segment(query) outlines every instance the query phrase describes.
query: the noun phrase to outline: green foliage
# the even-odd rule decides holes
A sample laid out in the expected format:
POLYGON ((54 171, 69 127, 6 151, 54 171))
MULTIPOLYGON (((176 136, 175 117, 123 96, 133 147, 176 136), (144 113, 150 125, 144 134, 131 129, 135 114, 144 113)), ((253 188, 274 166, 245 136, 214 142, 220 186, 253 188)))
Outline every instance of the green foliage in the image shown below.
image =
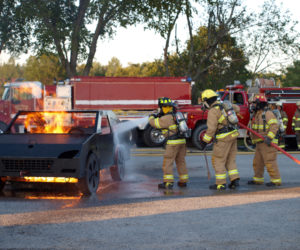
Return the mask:
POLYGON ((46 85, 50 85, 53 84, 54 79, 60 80, 61 79, 65 79, 66 77, 64 70, 62 66, 59 61, 58 57, 54 55, 45 55, 45 54, 38 57, 32 56, 28 58, 25 66, 24 67, 24 76, 26 80, 31 81, 39 81, 46 85))
POLYGON ((287 66, 285 77, 285 79, 283 79, 283 85, 284 87, 293 86, 300 86, 300 61, 298 60, 296 61, 294 61, 293 65, 288 67, 287 66))
MULTIPOLYGON (((107 66, 104 66, 97 62, 94 62, 89 74, 89 76, 105 76, 107 68, 107 66)), ((83 75, 84 70, 85 66, 85 64, 82 64, 77 67, 78 76, 79 75, 83 75)))
POLYGON ((12 81, 19 78, 23 78, 23 67, 16 63, 14 58, 10 58, 8 62, 0 65, 0 82, 2 86, 5 82, 7 82, 12 81))
POLYGON ((31 18, 30 16, 24 15, 24 9, 21 3, 17 0, 1 0, 0 3, 0 55, 2 51, 8 51, 12 54, 18 55, 21 52, 26 52, 30 44, 30 39, 29 35, 31 30, 31 27, 29 23, 31 18))
POLYGON ((208 39, 207 32, 208 32, 206 27, 200 27, 197 34, 193 36, 193 44, 194 50, 198 52, 194 56, 194 63, 189 73, 187 67, 189 59, 189 50, 191 45, 189 40, 187 47, 180 56, 174 54, 170 59, 170 71, 176 76, 184 76, 190 74, 190 76, 196 76, 199 68, 203 68, 201 75, 197 78, 192 78, 196 83, 193 89, 192 95, 193 97, 193 102, 196 103, 198 97, 199 91, 207 88, 216 89, 223 88, 229 84, 233 84, 234 80, 238 80, 243 83, 250 77, 250 74, 246 68, 248 61, 244 54, 242 49, 237 45, 236 40, 228 35, 222 39, 219 43, 213 54, 208 58, 205 61, 201 60, 205 55, 206 51, 205 50, 208 44, 207 37, 208 39))

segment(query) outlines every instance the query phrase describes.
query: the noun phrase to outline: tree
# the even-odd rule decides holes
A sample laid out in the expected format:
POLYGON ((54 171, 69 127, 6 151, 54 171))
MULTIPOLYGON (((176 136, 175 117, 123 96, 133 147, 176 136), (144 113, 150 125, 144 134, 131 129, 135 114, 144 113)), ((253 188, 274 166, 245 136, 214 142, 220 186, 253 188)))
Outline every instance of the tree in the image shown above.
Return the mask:
POLYGON ((109 62, 107 66, 106 72, 105 76, 110 76, 108 77, 117 76, 123 76, 123 72, 124 72, 121 64, 119 60, 115 57, 113 57, 109 62))
POLYGON ((169 70, 169 52, 168 52, 170 44, 170 40, 171 34, 174 28, 179 16, 183 11, 185 5, 185 1, 171 0, 163 0, 159 1, 153 0, 148 0, 143 2, 145 3, 143 12, 144 16, 144 20, 147 24, 146 29, 153 29, 161 35, 165 39, 164 52, 163 51, 164 59, 165 75, 168 76, 170 75, 169 70))
POLYGON ((40 57, 31 56, 27 59, 26 64, 24 67, 24 76, 26 80, 33 81, 39 81, 46 85, 50 85, 53 84, 54 79, 65 79, 65 72, 59 60, 58 56, 52 54, 48 55, 43 54, 45 55, 38 56, 40 57))
POLYGON ((283 84, 285 87, 288 86, 300 86, 300 61, 298 60, 296 61, 294 61, 292 66, 287 67, 285 75, 285 77, 283 80, 283 84))
POLYGON ((5 84, 3 83, 14 80, 19 78, 23 78, 23 67, 18 64, 16 64, 15 59, 11 57, 8 61, 8 62, 1 65, 0 66, 0 80, 1 84, 5 84))
MULTIPOLYGON (((102 65, 98 62, 93 62, 92 68, 91 69, 89 73, 89 76, 105 76, 107 68, 107 66, 104 66, 102 65)), ((83 75, 84 67, 85 69, 85 64, 82 64, 77 67, 77 71, 78 75, 83 75)))
POLYGON ((199 78, 192 78, 196 83, 193 89, 193 101, 196 102, 198 96, 199 90, 206 88, 216 89, 225 87, 225 85, 232 84, 236 80, 244 82, 251 76, 246 68, 248 60, 244 53, 242 48, 237 45, 236 39, 228 35, 223 37, 222 42, 219 42, 212 55, 203 62, 202 57, 205 57, 208 35, 208 31, 207 27, 200 27, 197 33, 193 37, 193 50, 200 52, 194 55, 194 63, 192 69, 188 69, 189 59, 190 61, 190 51, 191 41, 188 41, 188 46, 180 55, 174 54, 170 59, 170 71, 175 76, 189 76, 188 75, 196 76, 199 68, 203 70, 199 78))
POLYGON ((114 33, 114 29, 118 26, 124 26, 136 22, 138 16, 134 12, 138 3, 137 1, 123 0, 79 0, 56 0, 52 1, 36 0, 23 0, 22 3, 28 10, 28 15, 32 15, 34 20, 32 23, 33 33, 36 40, 34 43, 34 50, 39 53, 52 52, 57 53, 61 62, 65 69, 68 77, 76 75, 77 62, 86 60, 85 67, 83 71, 83 75, 88 75, 92 65, 96 50, 97 43, 99 38, 104 38, 104 36, 110 36, 114 33), (95 22, 95 30, 92 32, 88 30, 87 26, 95 22))
POLYGON ((292 20, 290 11, 284 11, 282 7, 277 5, 274 0, 268 0, 263 2, 261 10, 259 14, 252 14, 253 18, 249 24, 244 27, 243 32, 240 32, 241 37, 239 38, 240 43, 244 45, 244 51, 253 63, 249 65, 253 74, 254 74, 263 72, 271 68, 276 69, 276 66, 282 68, 282 64, 286 64, 291 58, 295 58, 299 53, 299 33, 294 30, 298 22, 292 20))
POLYGON ((24 15, 24 11, 19 1, 15 0, 0 0, 0 53, 5 50, 9 51, 11 55, 12 54, 16 55, 22 51, 26 51, 29 46, 30 42, 30 27, 29 22, 31 17, 24 15))

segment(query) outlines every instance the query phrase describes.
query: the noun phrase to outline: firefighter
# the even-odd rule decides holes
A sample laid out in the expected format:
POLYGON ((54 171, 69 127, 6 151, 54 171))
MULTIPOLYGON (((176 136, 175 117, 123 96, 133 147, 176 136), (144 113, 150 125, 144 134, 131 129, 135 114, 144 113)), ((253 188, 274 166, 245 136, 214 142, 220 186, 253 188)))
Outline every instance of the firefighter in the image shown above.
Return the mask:
POLYGON ((292 128, 294 131, 296 135, 297 140, 298 150, 300 150, 300 101, 297 101, 296 104, 297 108, 294 114, 292 122, 292 128))
POLYGON ((284 138, 286 131, 286 130, 288 123, 288 117, 286 113, 282 108, 282 104, 278 102, 277 104, 276 102, 276 108, 280 113, 280 114, 282 121, 283 130, 280 134, 278 141, 278 144, 280 148, 284 148, 285 146, 285 142, 284 138))
POLYGON ((257 94, 254 98, 253 102, 254 110, 254 114, 252 120, 252 129, 256 131, 260 134, 266 138, 264 140, 252 134, 251 135, 252 142, 256 145, 255 153, 253 161, 254 176, 252 180, 248 181, 248 185, 260 185, 264 183, 264 169, 265 165, 270 177, 270 182, 266 183, 266 186, 279 186, 282 182, 279 171, 276 158, 277 156, 277 150, 269 144, 272 142, 277 144, 279 140, 275 137, 279 128, 278 122, 274 114, 268 107, 267 99, 264 94, 257 94))
MULTIPOLYGON (((228 171, 230 181, 229 188, 234 189, 239 185, 239 179, 240 179, 238 171, 236 164, 237 142, 238 132, 236 128, 229 126, 229 121, 224 115, 222 106, 218 100, 218 95, 212 89, 208 89, 202 92, 201 97, 204 106, 209 109, 208 113, 207 122, 207 130, 203 138, 200 142, 202 150, 205 148, 208 143, 209 143, 215 138, 216 140, 213 145, 212 160, 212 165, 215 171, 216 181, 214 185, 210 185, 209 189, 222 190, 226 189, 226 175, 228 171)), ((240 109, 236 106, 235 104, 235 108, 240 109)))
POLYGON ((174 119, 173 112, 175 112, 175 105, 170 98, 164 97, 159 99, 159 107, 163 114, 158 117, 155 115, 150 115, 149 120, 149 124, 153 127, 162 130, 163 135, 166 139, 166 145, 165 149, 162 170, 163 168, 163 183, 158 184, 158 188, 163 189, 172 189, 174 184, 173 165, 174 161, 175 161, 179 177, 179 181, 176 183, 180 187, 187 187, 188 177, 188 172, 185 159, 186 153, 186 138, 180 138, 178 134, 179 132, 178 127, 174 119))

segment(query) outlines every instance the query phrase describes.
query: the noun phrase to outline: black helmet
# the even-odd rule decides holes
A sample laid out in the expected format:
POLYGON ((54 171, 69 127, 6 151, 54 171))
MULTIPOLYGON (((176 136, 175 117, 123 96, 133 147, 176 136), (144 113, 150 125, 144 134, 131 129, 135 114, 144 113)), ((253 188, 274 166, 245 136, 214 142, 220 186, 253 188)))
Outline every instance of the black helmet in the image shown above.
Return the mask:
POLYGON ((174 104, 170 98, 166 97, 161 97, 163 98, 158 98, 158 104, 160 108, 163 107, 174 107, 174 104))

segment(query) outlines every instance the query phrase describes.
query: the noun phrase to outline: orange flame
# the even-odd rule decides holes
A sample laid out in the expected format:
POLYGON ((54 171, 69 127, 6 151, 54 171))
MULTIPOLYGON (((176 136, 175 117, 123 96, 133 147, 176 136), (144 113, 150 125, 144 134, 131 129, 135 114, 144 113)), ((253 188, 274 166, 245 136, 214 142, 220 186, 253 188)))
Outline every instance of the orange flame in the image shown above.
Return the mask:
POLYGON ((29 113, 26 118, 24 124, 27 131, 27 132, 32 133, 56 133, 54 134, 66 133, 70 130, 71 124, 71 115, 66 112, 32 112, 34 113, 29 113))
POLYGON ((29 84, 20 87, 21 91, 22 92, 29 93, 36 97, 41 95, 42 89, 38 86, 34 84, 29 83, 29 84))

